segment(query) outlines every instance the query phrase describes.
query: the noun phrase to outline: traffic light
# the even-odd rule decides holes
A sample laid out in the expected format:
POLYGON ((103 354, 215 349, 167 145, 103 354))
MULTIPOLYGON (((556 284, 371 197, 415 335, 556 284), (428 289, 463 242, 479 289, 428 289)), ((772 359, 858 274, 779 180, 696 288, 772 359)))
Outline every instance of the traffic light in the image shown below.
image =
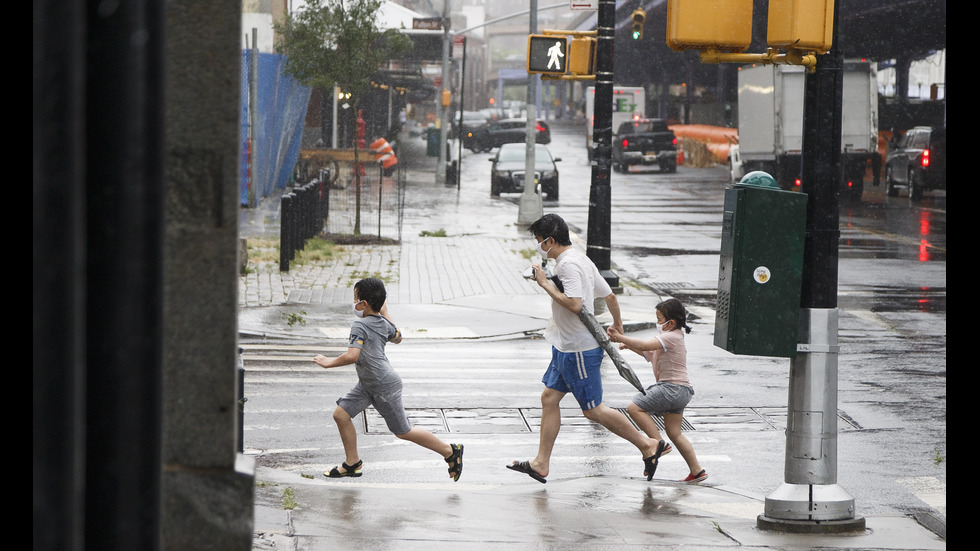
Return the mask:
POLYGON ((668 0, 666 44, 675 51, 690 49, 701 50, 717 50, 723 52, 743 52, 751 45, 752 16, 753 0, 668 0))
POLYGON ((632 20, 632 38, 635 40, 641 40, 643 36, 643 30, 646 14, 645 10, 642 8, 638 8, 633 11, 631 16, 632 20))
POLYGON ((821 53, 827 53, 832 45, 834 2, 830 0, 769 0, 767 42, 770 47, 810 51, 821 53))
POLYGON ((572 75, 593 75, 596 52, 596 39, 589 37, 574 37, 569 45, 569 57, 567 64, 569 71, 572 75))
POLYGON ((549 35, 528 35, 527 72, 555 75, 563 75, 567 73, 568 51, 568 37, 549 35))

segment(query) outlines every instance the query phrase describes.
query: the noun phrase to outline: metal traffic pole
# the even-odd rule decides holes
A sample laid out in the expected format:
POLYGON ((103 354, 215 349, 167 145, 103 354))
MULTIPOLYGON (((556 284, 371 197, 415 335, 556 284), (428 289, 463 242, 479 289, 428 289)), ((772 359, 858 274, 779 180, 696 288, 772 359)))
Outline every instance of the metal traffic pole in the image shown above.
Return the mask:
POLYGON ((611 188, 610 184, 611 166, 613 71, 613 52, 615 33, 615 0, 598 0, 597 28, 593 146, 595 153, 593 158, 588 221, 587 254, 600 271, 605 280, 614 288, 619 287, 619 278, 611 270, 611 188))
POLYGON ((839 222, 839 179, 841 164, 841 146, 843 59, 838 39, 838 10, 834 11, 832 50, 819 58, 813 73, 807 75, 805 87, 802 174, 803 192, 808 195, 798 352, 790 361, 784 477, 784 483, 765 498, 765 512, 756 519, 759 528, 797 532, 851 532, 865 530, 865 518, 856 516, 854 498, 837 483, 838 324, 837 294, 839 222))
MULTIPOLYGON (((529 226, 543 215, 543 209, 541 197, 537 191, 535 166, 536 122, 537 117, 536 110, 537 80, 537 74, 528 73, 526 104, 527 119, 525 137, 526 152, 524 182, 524 188, 519 203, 518 226, 523 227, 529 226)), ((530 0, 529 27, 529 35, 537 34, 537 0, 530 0)))

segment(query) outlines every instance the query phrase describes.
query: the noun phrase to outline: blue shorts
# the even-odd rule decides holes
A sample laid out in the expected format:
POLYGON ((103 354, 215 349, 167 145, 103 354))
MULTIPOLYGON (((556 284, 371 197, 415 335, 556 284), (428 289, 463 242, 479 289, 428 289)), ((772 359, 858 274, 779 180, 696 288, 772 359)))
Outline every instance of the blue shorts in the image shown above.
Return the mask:
POLYGON ((603 349, 598 347, 589 351, 567 353, 559 351, 553 347, 552 361, 542 379, 546 387, 564 393, 571 392, 578 402, 582 410, 588 410, 598 406, 602 403, 602 388, 600 368, 604 353, 603 349))
POLYGON ((686 406, 693 397, 694 391, 692 387, 673 383, 663 382, 648 387, 645 395, 641 393, 636 394, 632 401, 642 410, 649 413, 664 414, 662 413, 682 414, 686 406))
POLYGON ((371 394, 358 382, 345 396, 337 400, 337 404, 349 414, 352 418, 363 411, 369 406, 373 406, 384 419, 389 430, 396 435, 401 435, 410 431, 412 427, 404 408, 402 400, 402 389, 383 395, 377 395, 371 394))

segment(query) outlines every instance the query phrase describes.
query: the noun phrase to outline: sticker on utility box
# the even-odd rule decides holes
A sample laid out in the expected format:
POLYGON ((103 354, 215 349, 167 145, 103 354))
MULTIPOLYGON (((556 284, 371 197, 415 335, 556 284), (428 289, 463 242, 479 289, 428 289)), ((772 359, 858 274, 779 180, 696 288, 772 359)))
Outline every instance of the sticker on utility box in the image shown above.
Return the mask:
POLYGON ((756 282, 760 284, 764 284, 768 282, 771 278, 771 272, 767 267, 763 266, 758 266, 753 272, 753 278, 756 282))

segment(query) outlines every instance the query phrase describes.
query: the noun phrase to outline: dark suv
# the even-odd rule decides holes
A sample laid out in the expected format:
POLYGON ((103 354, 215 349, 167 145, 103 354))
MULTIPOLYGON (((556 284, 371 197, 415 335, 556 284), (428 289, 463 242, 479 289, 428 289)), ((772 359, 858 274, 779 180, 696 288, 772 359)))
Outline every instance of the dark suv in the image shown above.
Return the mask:
MULTIPOLYGON (((526 119, 504 119, 495 121, 472 130, 463 137, 463 146, 474 152, 488 152, 492 149, 507 143, 524 143, 526 134, 526 119)), ((539 144, 547 144, 551 142, 550 129, 545 121, 538 119, 536 126, 536 135, 535 142, 539 144)))
POLYGON ((939 189, 945 190, 946 167, 945 160, 946 128, 915 127, 908 130, 895 148, 888 153, 885 165, 885 178, 888 196, 896 197, 901 187, 907 188, 910 200, 920 200, 924 191, 939 189))

